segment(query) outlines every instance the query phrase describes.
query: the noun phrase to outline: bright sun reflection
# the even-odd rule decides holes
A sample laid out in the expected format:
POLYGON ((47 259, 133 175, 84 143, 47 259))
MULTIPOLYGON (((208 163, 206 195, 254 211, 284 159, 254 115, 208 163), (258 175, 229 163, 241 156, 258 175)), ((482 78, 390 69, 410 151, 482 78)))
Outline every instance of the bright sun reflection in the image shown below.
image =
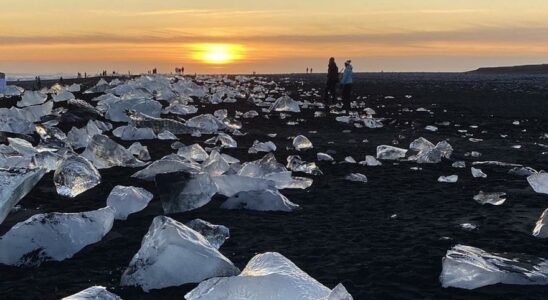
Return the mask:
POLYGON ((228 64, 241 59, 244 57, 245 51, 244 47, 242 45, 234 44, 215 44, 207 43, 205 44, 195 44, 191 45, 192 51, 192 58, 203 62, 209 64, 228 64))

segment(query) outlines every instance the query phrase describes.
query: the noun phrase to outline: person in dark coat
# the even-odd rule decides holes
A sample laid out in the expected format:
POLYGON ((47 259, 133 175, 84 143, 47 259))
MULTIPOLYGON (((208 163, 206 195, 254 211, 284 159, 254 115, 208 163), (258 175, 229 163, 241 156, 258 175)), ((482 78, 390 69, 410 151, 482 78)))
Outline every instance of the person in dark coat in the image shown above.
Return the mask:
POLYGON ((337 66, 333 57, 329 59, 328 69, 327 80, 324 98, 326 107, 336 102, 337 94, 337 85, 339 82, 339 71, 337 66))
POLYGON ((351 63, 351 60, 349 60, 345 62, 345 68, 343 73, 343 77, 341 82, 342 90, 343 105, 345 109, 350 109, 350 103, 352 100, 352 96, 353 72, 353 67, 351 63))

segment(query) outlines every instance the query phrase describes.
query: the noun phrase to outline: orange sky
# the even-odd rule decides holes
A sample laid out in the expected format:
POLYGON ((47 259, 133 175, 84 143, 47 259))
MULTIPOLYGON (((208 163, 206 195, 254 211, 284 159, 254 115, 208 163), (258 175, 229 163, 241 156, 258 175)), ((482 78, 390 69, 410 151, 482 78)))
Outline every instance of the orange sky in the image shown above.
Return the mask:
POLYGON ((249 73, 255 71, 262 73, 301 72, 309 65, 317 71, 324 70, 328 57, 335 56, 341 62, 351 57, 357 71, 462 71, 482 66, 519 64, 548 62, 548 1, 468 0, 455 1, 437 0, 389 0, 383 1, 349 0, 342 2, 319 0, 237 1, 219 0, 197 1, 163 0, 159 1, 139 0, 85 0, 3 0, 0 15, 0 70, 9 73, 97 72, 101 69, 140 72, 156 67, 166 73, 183 64, 188 72, 209 73, 249 73), (213 51, 222 52, 226 50, 231 53, 207 53, 213 51))

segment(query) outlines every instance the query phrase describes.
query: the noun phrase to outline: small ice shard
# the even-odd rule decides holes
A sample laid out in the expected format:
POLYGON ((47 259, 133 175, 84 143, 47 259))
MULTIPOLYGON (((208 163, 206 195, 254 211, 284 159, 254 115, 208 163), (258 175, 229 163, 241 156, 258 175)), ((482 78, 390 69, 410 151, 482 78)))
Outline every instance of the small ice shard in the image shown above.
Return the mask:
POLYGON ((212 138, 205 141, 206 144, 216 145, 220 143, 222 148, 237 148, 237 141, 228 134, 221 132, 219 132, 217 136, 212 138))
POLYGON ((73 155, 64 159, 58 166, 54 174, 54 182, 58 194, 64 196, 73 198, 101 183, 101 177, 98 171, 91 162, 82 156, 73 155))
POLYGON ((101 134, 103 131, 99 129, 97 125, 94 121, 90 120, 85 127, 79 129, 74 127, 68 132, 66 142, 70 144, 74 149, 78 149, 87 147, 93 136, 97 134, 101 134))
POLYGON ((332 156, 326 153, 319 152, 318 154, 317 152, 317 160, 320 161, 332 161, 334 160, 332 156))
POLYGON ((149 151, 147 146, 143 146, 140 142, 134 142, 128 149, 130 152, 140 160, 144 161, 148 161, 151 159, 149 151))
POLYGON ((269 111, 284 112, 291 112, 300 113, 301 111, 299 105, 299 103, 288 96, 283 96, 279 98, 270 106, 269 111))
POLYGON ((268 152, 275 152, 277 148, 275 144, 274 143, 270 141, 266 142, 260 142, 256 140, 255 140, 252 146, 252 147, 249 148, 248 153, 268 152))
POLYGON ((229 117, 225 117, 222 121, 222 122, 226 127, 234 130, 238 130, 242 128, 243 126, 241 122, 233 118, 229 117))
POLYGON ((194 219, 184 224, 188 227, 203 235, 209 242, 214 248, 219 249, 222 245, 230 236, 229 230, 226 226, 220 225, 215 225, 201 219, 194 219))
POLYGON ((202 207, 211 201, 211 197, 217 192, 217 188, 210 175, 204 173, 196 174, 185 172, 177 172, 179 173, 158 174, 155 179, 162 203, 163 210, 167 214, 178 213, 193 210, 202 207))
POLYGON ((22 170, 0 171, 0 224, 4 221, 7 216, 14 206, 31 191, 44 175, 47 171, 44 169, 33 169, 31 170, 22 170))
POLYGON ((456 183, 458 180, 458 175, 452 175, 448 176, 441 176, 438 178, 438 182, 447 183, 456 183))
POLYGON ((535 169, 528 167, 515 167, 508 171, 509 174, 522 177, 527 177, 534 174, 538 173, 535 169))
POLYGON ((440 277, 440 282, 444 288, 452 287, 466 289, 474 289, 485 286, 501 283, 506 284, 529 285, 543 285, 548 284, 548 261, 542 258, 520 254, 513 257, 507 254, 489 253, 478 248, 461 245, 457 245, 448 251, 442 262, 442 271, 440 277))
POLYGON ((381 145, 377 147, 377 159, 386 160, 397 160, 406 156, 408 150, 387 145, 381 145))
POLYGON ((299 151, 313 148, 313 146, 310 140, 306 137, 302 135, 300 135, 294 138, 292 143, 294 148, 299 151))
POLYGON ((127 126, 121 126, 112 131, 113 135, 125 141, 143 140, 147 140, 156 139, 157 137, 153 130, 150 128, 142 127, 144 128, 138 128, 131 125, 127 126))
POLYGON ((425 151, 432 149, 436 146, 435 145, 426 139, 422 137, 420 137, 412 142, 409 147, 410 150, 418 152, 425 151))
POLYGON ((153 195, 145 189, 141 188, 126 186, 122 186, 118 185, 112 190, 107 199, 107 206, 111 207, 114 211, 115 219, 120 220, 126 220, 129 215, 133 213, 138 212, 145 208, 152 199, 153 195))
POLYGON ((471 172, 474 178, 487 178, 487 174, 486 174, 480 169, 476 169, 478 168, 471 167, 471 172))
POLYGON ((539 172, 541 173, 536 173, 527 177, 527 180, 535 192, 544 194, 548 194, 548 173, 539 172))
POLYGON ((114 167, 141 167, 147 164, 135 158, 131 152, 104 135, 95 135, 89 143, 82 155, 90 161, 99 169, 104 169, 114 167))
POLYGON ((434 132, 438 131, 438 127, 431 125, 429 125, 425 127, 425 131, 426 130, 434 132))
POLYGON ((201 167, 196 163, 187 162, 180 159, 163 158, 160 160, 155 161, 148 166, 144 169, 135 173, 130 177, 136 178, 147 181, 154 181, 156 176, 159 174, 163 174, 179 172, 184 171, 193 173, 197 173, 201 171, 201 167))
POLYGON ((368 179, 367 179, 366 175, 359 173, 351 173, 344 178, 349 181, 358 182, 367 183, 368 179))
POLYGON ((256 117, 259 116, 258 112, 254 110, 251 110, 247 112, 242 115, 243 118, 246 119, 251 119, 256 117))
POLYGON ((302 172, 313 175, 323 175, 322 171, 321 171, 314 161, 309 163, 302 161, 300 156, 296 155, 290 155, 287 159, 288 163, 286 167, 290 170, 296 172, 302 172))
POLYGON ((38 266, 45 261, 61 261, 71 257, 86 246, 98 242, 111 230, 114 219, 114 211, 107 207, 97 210, 78 213, 55 213, 37 214, 22 222, 15 224, 0 240, 0 263, 15 266, 38 266))
POLYGON ((35 105, 43 104, 47 99, 47 95, 44 94, 39 91, 25 91, 25 92, 22 97, 21 101, 17 102, 17 106, 20 107, 25 107, 35 105))
POLYGON ((478 195, 475 195, 473 199, 477 202, 483 205, 487 204, 496 205, 494 206, 502 205, 506 200, 506 193, 502 192, 492 193, 485 193, 481 190, 478 195))
POLYGON ((545 209, 538 221, 537 220, 536 225, 533 231, 533 236, 540 238, 548 238, 548 226, 546 226, 548 223, 548 209, 545 209))
POLYGON ((286 197, 277 190, 268 189, 268 190, 242 191, 226 200, 220 207, 224 209, 242 209, 260 211, 279 211, 290 212, 299 208, 299 205, 293 203, 286 197))
POLYGON ((363 163, 361 161, 360 164, 364 164, 364 165, 373 167, 376 166, 381 166, 382 164, 381 162, 377 160, 374 156, 368 155, 366 155, 365 160, 363 163))
POLYGON ((161 132, 160 132, 157 136, 159 140, 178 140, 178 138, 172 133, 166 130, 161 132))
POLYGON ((60 300, 123 300, 118 296, 108 291, 105 287, 99 286, 93 286, 70 296, 65 297, 60 300))
POLYGON ((181 223, 164 216, 157 216, 153 221, 148 232, 143 238, 140 249, 134 256, 121 278, 120 286, 140 286, 146 293, 152 289, 160 289, 172 286, 177 286, 188 283, 197 283, 213 277, 235 276, 240 272, 230 260, 213 247, 204 236, 181 223))
POLYGON ((344 162, 353 164, 357 163, 355 159, 351 156, 347 156, 347 158, 346 156, 344 162))
POLYGON ((472 231, 477 229, 477 225, 476 225, 469 223, 462 223, 464 224, 460 224, 460 227, 464 230, 468 231, 472 231))
POLYGON ((452 166, 454 168, 465 168, 466 166, 466 162, 464 161, 457 161, 453 163, 452 166))
POLYGON ((417 163, 440 163, 442 158, 446 158, 448 159, 451 157, 453 150, 452 146, 446 141, 442 141, 437 144, 434 148, 429 148, 421 150, 417 155, 416 158, 417 163))
MULTIPOLYGON (((267 300, 290 299, 316 300, 327 299, 347 300, 352 298, 345 295, 343 298, 329 298, 332 291, 300 269, 292 262, 281 254, 273 252, 259 254, 252 258, 240 275, 234 277, 214 278, 202 282, 194 289, 185 295, 185 299, 190 300, 244 299, 249 300, 267 300)), ((343 289, 337 288, 335 295, 341 293, 343 289)))
POLYGON ((198 108, 192 105, 187 105, 179 103, 171 103, 171 104, 161 112, 164 114, 168 114, 185 115, 194 114, 198 112, 198 108))
POLYGON ((54 102, 63 102, 71 100, 76 98, 75 97, 74 94, 69 91, 65 90, 63 90, 58 93, 53 95, 52 96, 54 102))
POLYGON ((193 131, 181 122, 172 119, 158 118, 150 116, 146 114, 133 111, 128 111, 127 113, 131 120, 129 124, 139 128, 152 128, 153 132, 157 134, 167 130, 168 131, 174 134, 188 134, 193 131))
POLYGON ((218 193, 227 197, 231 197, 242 191, 266 190, 275 188, 275 182, 267 179, 250 177, 246 176, 232 175, 224 175, 218 176, 212 178, 216 185, 218 190, 218 193))
POLYGON ((346 289, 342 284, 338 284, 330 293, 327 297, 322 298, 317 300, 353 300, 352 296, 346 289))
POLYGON ((200 162, 205 161, 209 156, 205 150, 198 144, 192 144, 194 145, 187 146, 180 148, 179 149, 177 155, 181 156, 187 159, 200 162))

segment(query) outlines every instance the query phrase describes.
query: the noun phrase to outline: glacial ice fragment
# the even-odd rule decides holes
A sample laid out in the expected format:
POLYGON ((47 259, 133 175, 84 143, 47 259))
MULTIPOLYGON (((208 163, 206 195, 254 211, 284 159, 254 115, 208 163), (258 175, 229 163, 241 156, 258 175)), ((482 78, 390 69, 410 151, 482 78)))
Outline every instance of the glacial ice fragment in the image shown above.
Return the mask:
POLYGON ((43 103, 47 100, 47 95, 44 94, 39 91, 25 91, 25 92, 22 97, 21 101, 17 102, 17 106, 20 107, 24 107, 42 104, 43 103))
POLYGON ((377 159, 386 160, 396 160, 405 157, 407 153, 407 149, 398 148, 393 146, 385 145, 381 145, 377 147, 377 159))
POLYGON ((202 207, 211 201, 211 197, 217 192, 217 188, 210 175, 204 173, 196 174, 185 172, 177 172, 179 173, 160 174, 155 177, 156 185, 160 194, 163 209, 166 214, 178 213, 193 210, 202 207))
POLYGON ((221 176, 217 176, 212 178, 218 190, 219 194, 229 197, 231 197, 242 191, 248 191, 261 190, 272 189, 276 186, 275 182, 267 179, 236 175, 223 175, 221 176))
POLYGON ((351 173, 344 178, 349 181, 367 183, 368 181, 366 175, 359 173, 351 173))
POLYGON ((222 245, 230 236, 229 230, 226 226, 220 225, 215 225, 201 219, 194 219, 184 224, 188 227, 203 235, 209 242, 214 248, 219 249, 222 245))
POLYGON ((545 209, 538 221, 536 223, 535 227, 533 231, 533 236, 540 238, 548 238, 548 226, 545 225, 548 225, 548 209, 545 209))
POLYGON ((527 177, 527 180, 535 192, 544 194, 548 194, 548 173, 539 172, 541 173, 536 173, 527 177))
POLYGON ((112 131, 113 135, 125 141, 143 140, 147 140, 156 139, 157 137, 153 130, 150 128, 138 128, 131 125, 126 126, 121 126, 112 131))
POLYGON ((147 164, 135 158, 131 152, 104 135, 94 135, 82 155, 90 161, 99 169, 104 169, 114 167, 141 167, 147 164))
POLYGON ((502 192, 490 193, 486 193, 482 191, 480 191, 478 195, 475 195, 473 199, 477 202, 483 205, 487 204, 496 205, 494 206, 502 205, 506 200, 506 193, 502 192))
POLYGON ((205 161, 209 156, 205 150, 198 144, 192 144, 194 145, 187 146, 180 148, 179 149, 177 155, 181 156, 187 159, 200 162, 205 161))
POLYGON ((440 282, 444 288, 451 287, 466 289, 473 289, 489 285, 501 283, 505 284, 528 285, 543 285, 548 284, 548 261, 545 259, 521 254, 512 256, 508 254, 489 253, 481 249, 469 246, 457 245, 448 251, 442 262, 442 272, 440 276, 440 282))
POLYGON ((487 178, 487 174, 486 174, 480 169, 476 169, 478 168, 471 167, 471 174, 472 174, 474 178, 487 178))
POLYGON ((107 199, 107 206, 111 207, 114 211, 115 219, 120 220, 126 220, 129 215, 133 213, 138 212, 145 208, 152 199, 153 198, 153 194, 142 188, 127 186, 119 186, 114 187, 107 199))
POLYGON ((267 190, 243 191, 227 199, 220 207, 224 209, 242 209, 260 211, 279 211, 290 212, 299 208, 297 204, 293 203, 278 191, 279 190, 267 190))
POLYGON ((142 113, 152 117, 160 117, 162 106, 159 102, 154 100, 140 99, 131 99, 129 100, 118 100, 108 104, 107 110, 105 114, 105 118, 115 122, 129 122, 130 118, 126 112, 131 111, 142 113))
POLYGON ((268 152, 275 152, 277 148, 275 144, 274 143, 270 141, 266 142, 260 142, 256 140, 255 140, 252 146, 252 147, 249 148, 248 153, 268 152))
POLYGON ((146 292, 152 289, 159 289, 172 286, 177 286, 187 283, 197 283, 216 276, 235 276, 240 272, 231 262, 209 243, 204 236, 188 227, 168 217, 158 215, 153 221, 148 232, 143 238, 140 249, 134 256, 121 278, 121 286, 139 286, 146 292))
POLYGON ((71 257, 86 246, 98 242, 111 230, 114 219, 114 212, 111 208, 107 207, 97 210, 78 213, 55 213, 37 214, 22 222, 18 223, 7 232, 0 240, 0 263, 15 266, 38 266, 45 261, 61 261, 71 257))
POLYGON ((448 176, 441 176, 438 178, 438 182, 447 183, 456 183, 458 180, 458 175, 452 175, 448 176))
POLYGON ((28 170, 25 170, 0 171, 0 224, 3 222, 9 213, 16 204, 29 193, 40 180, 47 171, 44 169, 34 169, 28 170))
MULTIPOLYGON (((328 298, 332 291, 300 269, 292 262, 279 253, 271 252, 257 255, 250 260, 245 268, 240 275, 234 277, 214 278, 202 282, 193 290, 185 295, 185 299, 190 300, 244 299, 249 300, 268 300, 291 299, 314 300, 328 299, 347 300, 352 299, 351 297, 339 298, 328 298)), ((341 292, 340 287, 336 292, 341 292)))
POLYGON ((310 140, 306 137, 302 135, 299 135, 293 139, 293 143, 292 143, 295 149, 299 151, 313 148, 313 146, 310 140))
POLYGON ((77 293, 63 298, 60 300, 123 300, 120 297, 108 291, 105 287, 99 286, 93 286, 77 293))
POLYGON ((284 112, 291 112, 300 113, 301 111, 299 105, 299 103, 288 96, 283 96, 279 98, 270 106, 269 111, 284 112))
POLYGON ((58 166, 54 174, 54 182, 58 194, 64 196, 72 198, 98 185, 101 181, 101 177, 99 173, 92 163, 82 156, 73 155, 64 159, 58 166))

